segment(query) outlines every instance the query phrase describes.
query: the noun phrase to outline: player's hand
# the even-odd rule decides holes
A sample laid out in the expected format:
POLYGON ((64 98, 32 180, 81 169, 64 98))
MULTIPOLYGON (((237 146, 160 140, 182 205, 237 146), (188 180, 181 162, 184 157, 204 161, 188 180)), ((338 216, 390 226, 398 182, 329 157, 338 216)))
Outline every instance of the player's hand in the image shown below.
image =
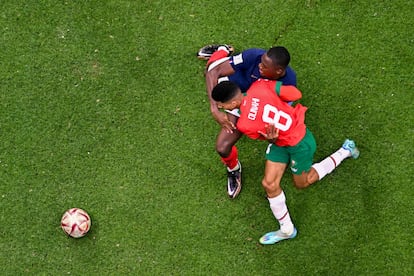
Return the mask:
POLYGON ((279 135, 279 130, 280 129, 276 128, 274 124, 269 124, 271 125, 267 125, 265 129, 266 129, 266 133, 262 132, 263 131, 258 131, 258 133, 264 137, 269 143, 275 143, 279 135))
POLYGON ((233 122, 231 122, 228 118, 227 114, 223 112, 218 111, 218 112, 213 113, 213 116, 216 121, 229 133, 233 133, 233 130, 237 129, 233 122))

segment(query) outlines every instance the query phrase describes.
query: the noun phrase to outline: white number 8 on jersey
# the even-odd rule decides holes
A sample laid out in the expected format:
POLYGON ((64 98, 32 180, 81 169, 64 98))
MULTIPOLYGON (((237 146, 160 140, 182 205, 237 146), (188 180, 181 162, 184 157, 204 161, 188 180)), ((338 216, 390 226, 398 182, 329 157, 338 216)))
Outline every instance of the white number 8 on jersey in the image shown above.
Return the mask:
POLYGON ((265 123, 274 124, 276 128, 277 128, 282 131, 286 131, 291 127, 292 123, 292 119, 289 114, 288 114, 283 111, 279 111, 276 107, 269 104, 265 104, 263 112, 262 119, 265 123), (285 119, 283 123, 281 122, 281 118, 285 119))

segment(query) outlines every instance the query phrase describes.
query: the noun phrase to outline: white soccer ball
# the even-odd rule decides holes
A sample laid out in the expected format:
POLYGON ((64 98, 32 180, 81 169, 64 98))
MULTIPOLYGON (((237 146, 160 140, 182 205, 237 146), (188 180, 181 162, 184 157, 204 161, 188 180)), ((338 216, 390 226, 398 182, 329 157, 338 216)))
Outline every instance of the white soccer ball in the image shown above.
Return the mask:
POLYGON ((79 238, 85 236, 89 230, 91 225, 91 221, 90 217, 87 212, 79 208, 73 208, 66 211, 62 217, 61 222, 61 226, 65 233, 74 238, 79 238))

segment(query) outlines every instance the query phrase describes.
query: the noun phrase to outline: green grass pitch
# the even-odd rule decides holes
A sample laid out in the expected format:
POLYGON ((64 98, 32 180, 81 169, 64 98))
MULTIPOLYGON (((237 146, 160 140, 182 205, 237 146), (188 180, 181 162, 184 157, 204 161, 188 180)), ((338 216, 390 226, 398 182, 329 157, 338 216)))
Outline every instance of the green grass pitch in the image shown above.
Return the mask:
POLYGON ((414 1, 356 1, 172 1, 98 1, 4 0, 0 5, 0 275, 414 275, 414 240, 412 232, 414 217, 413 159, 414 113, 414 65, 414 1), (253 47, 287 46, 292 56, 291 64, 298 74, 298 86, 304 94, 301 103, 309 107, 306 123, 315 135, 318 145, 315 161, 320 160, 338 148, 347 136, 357 141, 361 151, 359 160, 347 160, 332 174, 308 189, 299 191, 293 188, 288 171, 282 183, 293 220, 298 229, 298 238, 272 246, 262 246, 257 242, 261 235, 278 227, 270 211, 261 183, 264 167, 265 143, 242 138, 238 143, 244 176, 244 187, 238 199, 232 201, 227 198, 224 168, 214 150, 215 138, 219 128, 210 115, 203 74, 205 62, 196 59, 195 54, 202 45, 219 42, 232 44, 239 51, 253 47), (73 207, 84 208, 92 217, 92 229, 85 238, 69 239, 58 225, 64 211, 73 207))

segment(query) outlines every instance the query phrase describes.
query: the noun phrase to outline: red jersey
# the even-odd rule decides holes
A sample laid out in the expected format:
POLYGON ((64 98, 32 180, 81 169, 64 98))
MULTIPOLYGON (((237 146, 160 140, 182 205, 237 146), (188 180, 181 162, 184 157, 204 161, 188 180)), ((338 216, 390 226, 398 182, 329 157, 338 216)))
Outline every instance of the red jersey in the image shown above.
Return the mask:
POLYGON ((292 107, 285 101, 293 101, 301 98, 301 93, 295 86, 281 86, 281 82, 270 80, 260 79, 253 83, 247 92, 247 96, 245 96, 240 107, 240 117, 237 123, 237 128, 247 136, 253 139, 266 139, 257 132, 260 131, 266 134, 266 127, 270 124, 275 124, 275 127, 279 129, 279 136, 274 144, 281 146, 294 146, 302 140, 306 133, 306 126, 304 121, 307 108, 299 104, 292 107))

